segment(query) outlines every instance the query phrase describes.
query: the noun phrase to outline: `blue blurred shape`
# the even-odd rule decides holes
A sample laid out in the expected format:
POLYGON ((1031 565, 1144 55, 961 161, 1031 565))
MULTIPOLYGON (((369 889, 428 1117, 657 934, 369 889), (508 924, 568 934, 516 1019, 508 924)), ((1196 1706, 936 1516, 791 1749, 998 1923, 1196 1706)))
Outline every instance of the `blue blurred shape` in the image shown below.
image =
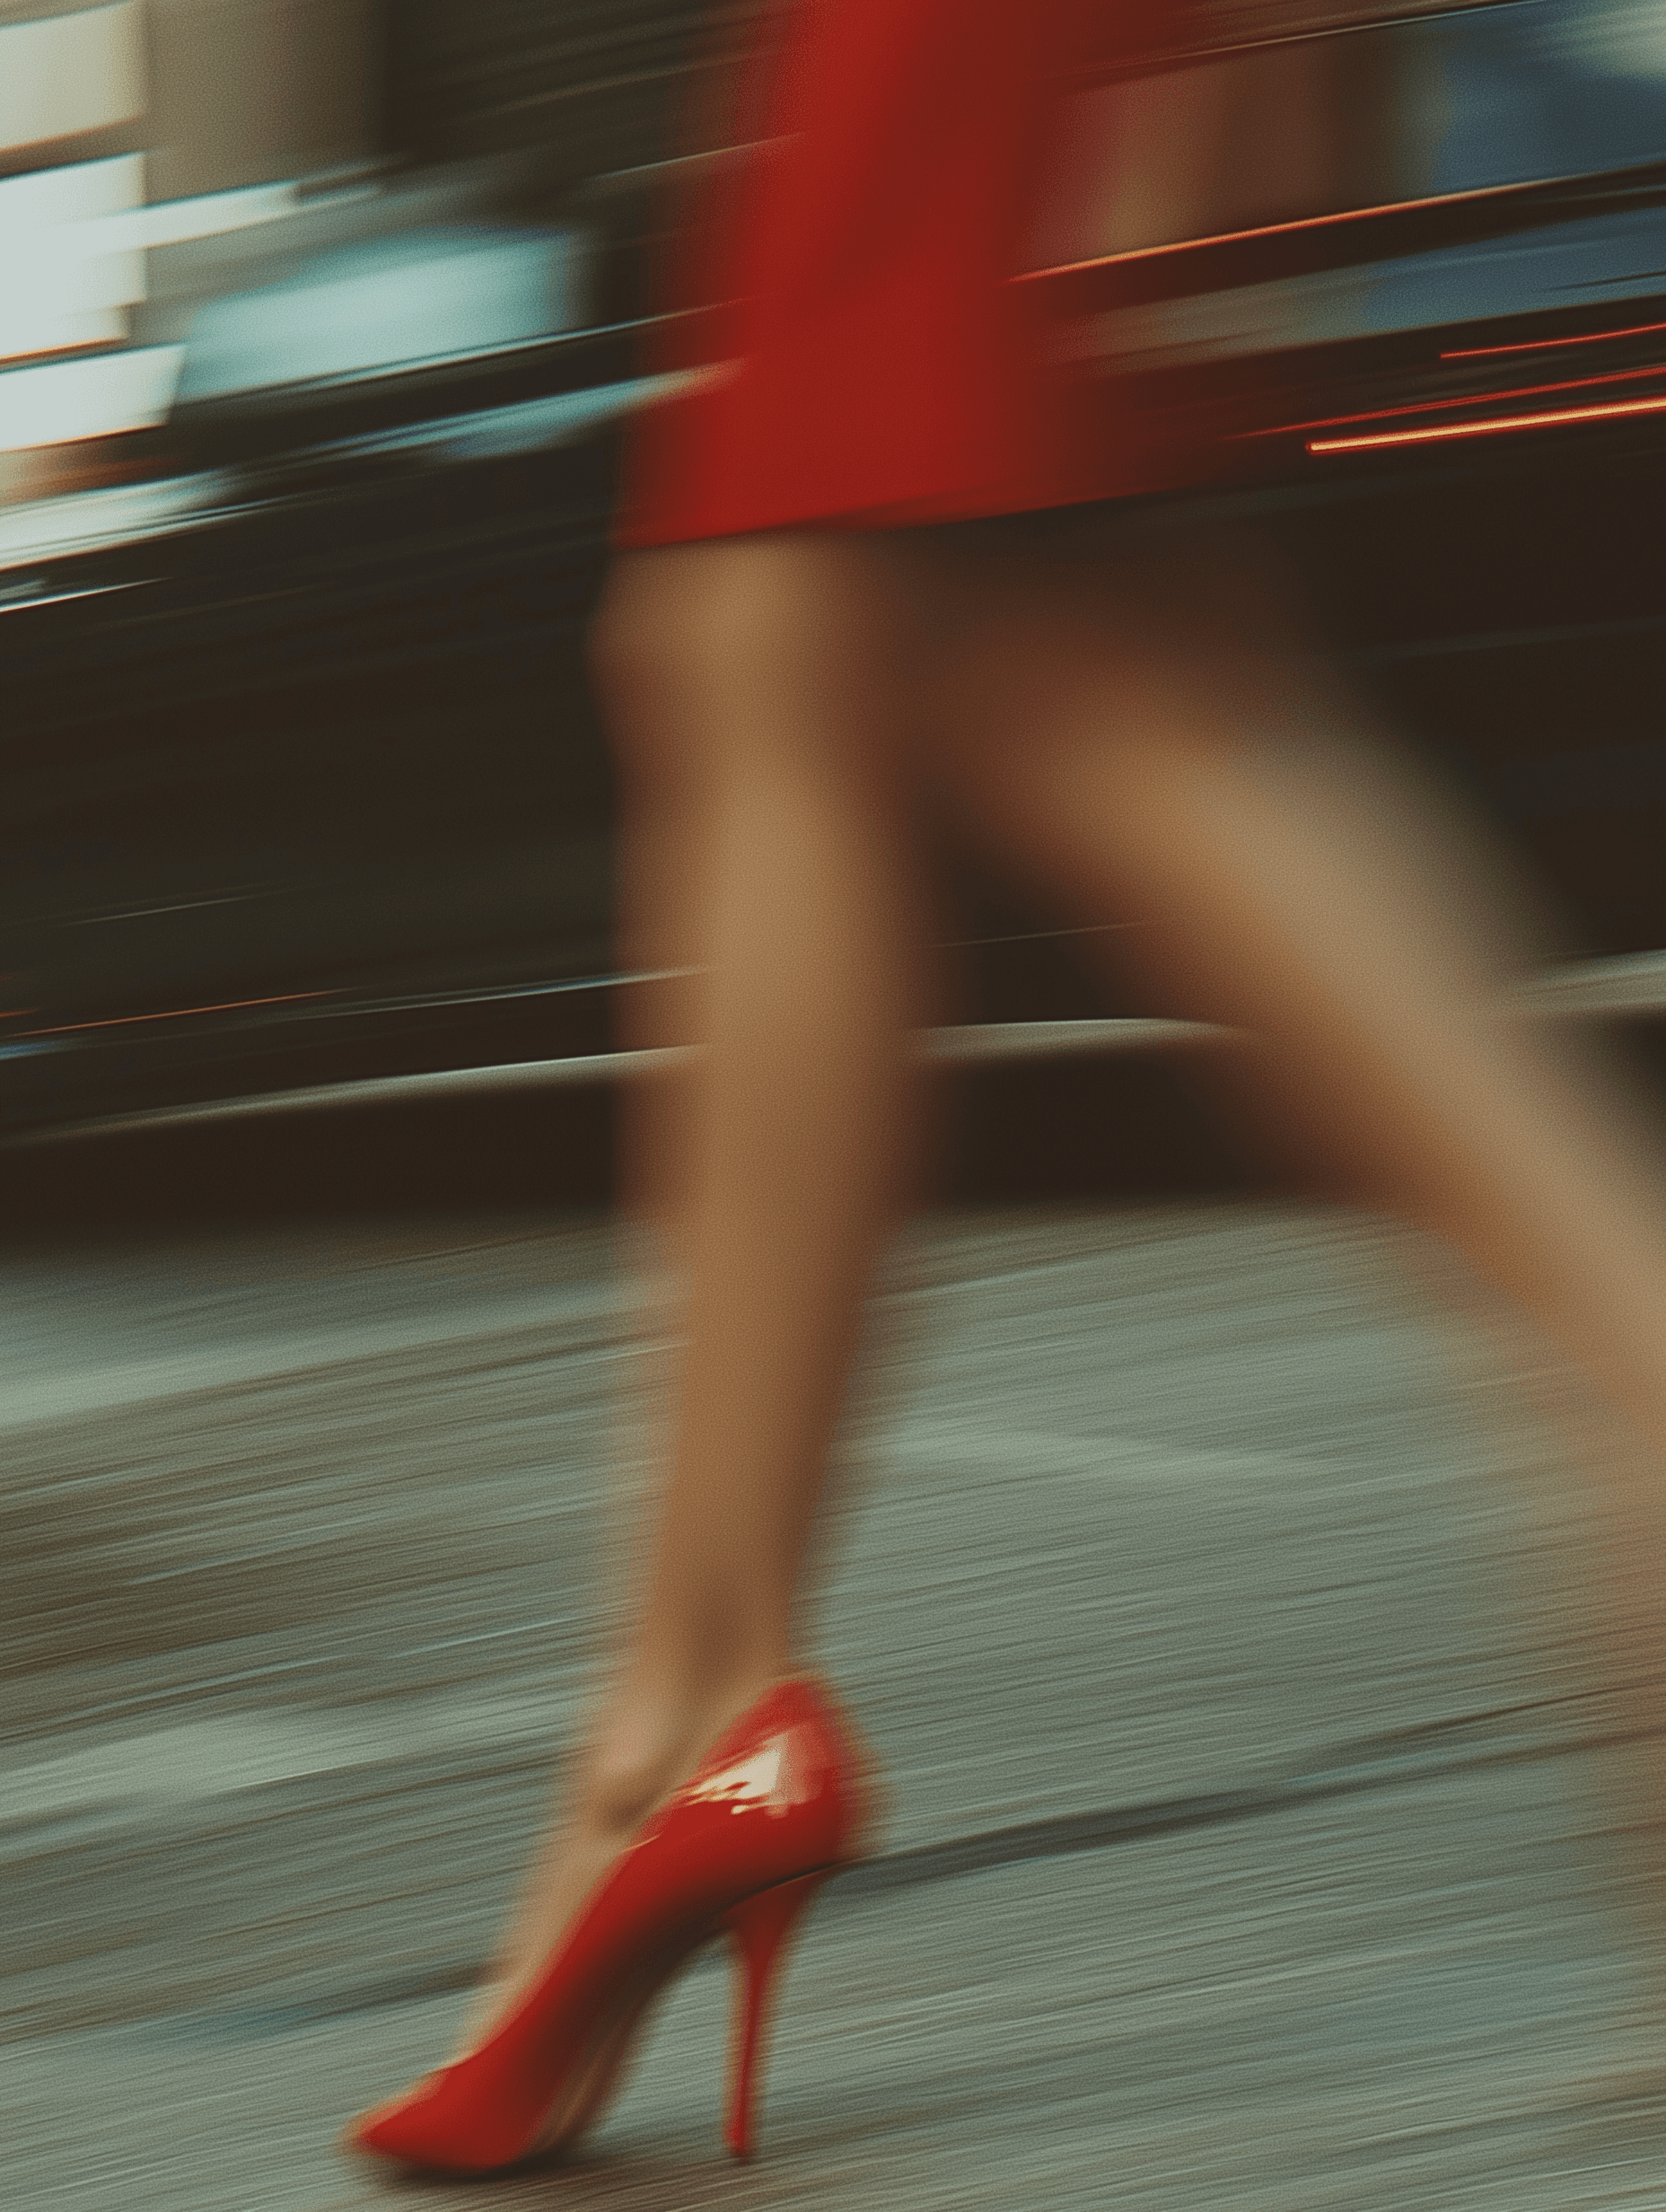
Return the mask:
POLYGON ((657 399, 663 398, 690 380, 685 373, 672 373, 551 395, 522 403, 472 410, 331 442, 324 452, 361 456, 398 453, 445 461, 485 460, 532 452, 580 438, 657 399))
POLYGON ((1666 12, 1657 0, 1504 0, 1504 4, 1467 8, 1396 30, 1399 42, 1424 78, 1425 124, 1434 122, 1432 161, 1422 189, 1438 194, 1644 163, 1666 156, 1666 12))
POLYGON ((427 363, 482 356, 530 343, 574 327, 579 319, 578 278, 581 241, 569 231, 485 231, 460 227, 412 233, 357 244, 319 258, 280 282, 206 303, 192 320, 178 396, 182 402, 286 385, 357 380, 427 363))

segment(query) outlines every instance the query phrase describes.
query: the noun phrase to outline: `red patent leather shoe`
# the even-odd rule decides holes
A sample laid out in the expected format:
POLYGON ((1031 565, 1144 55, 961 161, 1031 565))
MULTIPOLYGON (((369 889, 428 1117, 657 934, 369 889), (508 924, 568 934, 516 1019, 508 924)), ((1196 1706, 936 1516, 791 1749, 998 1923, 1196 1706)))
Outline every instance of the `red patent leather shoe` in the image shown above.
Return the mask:
POLYGON ((735 1946, 739 1976, 726 2140, 738 2157, 750 2155, 769 1996, 786 1942, 820 1883, 855 1856, 865 1811, 862 1767, 852 1734, 818 1683, 797 1678, 775 1686, 716 1741, 694 1776, 644 1823, 573 1923, 537 1985, 505 2022, 475 2050, 351 2125, 348 2145, 413 2167, 458 2174, 485 2174, 574 2142, 607 2103, 636 2029, 653 1997, 703 1942, 726 1932, 735 1946))

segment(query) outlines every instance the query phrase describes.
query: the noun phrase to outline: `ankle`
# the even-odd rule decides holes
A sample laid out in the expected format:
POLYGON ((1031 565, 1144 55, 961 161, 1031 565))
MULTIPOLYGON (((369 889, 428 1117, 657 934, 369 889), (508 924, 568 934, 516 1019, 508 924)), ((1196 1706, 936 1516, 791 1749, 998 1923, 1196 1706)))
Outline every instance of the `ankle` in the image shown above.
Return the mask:
POLYGON ((691 1772, 714 1739, 789 1669, 770 1655, 743 1667, 737 1665, 716 1672, 652 1669, 639 1663, 628 1671, 604 1706, 592 1730, 580 1784, 580 1801, 586 1825, 627 1835, 691 1772))

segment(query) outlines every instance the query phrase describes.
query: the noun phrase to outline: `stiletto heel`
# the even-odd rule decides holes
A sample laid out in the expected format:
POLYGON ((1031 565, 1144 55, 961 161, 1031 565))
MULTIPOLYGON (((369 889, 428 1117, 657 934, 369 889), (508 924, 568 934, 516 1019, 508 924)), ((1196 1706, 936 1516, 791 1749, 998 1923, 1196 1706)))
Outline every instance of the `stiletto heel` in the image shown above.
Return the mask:
POLYGON ((737 1953, 737 1984, 729 2112, 724 2132, 726 2144, 737 2158, 749 2158, 754 2149, 756 2105, 768 2031, 772 1994, 789 1940, 829 1874, 818 1872, 759 1892, 738 1903, 724 1918, 737 1953))
POLYGON ((411 2166, 459 2174, 491 2173, 576 2139, 604 2108, 621 2074, 632 2039, 655 1997, 697 1948, 725 1930, 737 1944, 743 1977, 726 2137, 739 2156, 751 2151, 752 2105, 770 1994, 785 1940, 822 1881, 854 1856, 867 1813, 863 1771, 851 1735, 820 1687, 802 1679, 776 1685, 717 1740, 694 1776, 639 1830, 574 1921, 529 1994, 478 2048, 352 2124, 349 2146, 411 2166))

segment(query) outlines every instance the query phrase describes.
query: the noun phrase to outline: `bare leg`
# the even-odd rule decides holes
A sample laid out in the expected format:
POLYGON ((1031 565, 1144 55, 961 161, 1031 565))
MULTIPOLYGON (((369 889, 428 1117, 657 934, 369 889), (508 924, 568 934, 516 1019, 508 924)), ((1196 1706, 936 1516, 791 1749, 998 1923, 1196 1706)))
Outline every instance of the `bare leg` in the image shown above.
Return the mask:
POLYGON ((1666 1455, 1666 1216, 1656 1130, 1590 1066, 1496 1012, 1497 977, 1478 950, 1474 890, 1441 869, 1439 825, 1416 847, 1382 821, 1365 747, 1348 754, 1347 703, 1294 653, 1182 620, 1164 636, 1161 611, 1136 606, 1136 623, 1120 630, 1065 604, 1024 606, 1013 592, 1005 612, 970 631, 955 679, 951 770, 982 827, 1022 866, 1088 910, 1146 919, 1145 955, 1176 1004, 1243 1027, 1272 1047, 1281 1102, 1316 1140, 1370 1171, 1386 1197, 1466 1251, 1479 1270, 1539 1318, 1666 1455))
MULTIPOLYGON (((1404 1213, 1449 1241, 1580 1364, 1628 1426, 1634 1444, 1590 1466, 1611 1548, 1609 1662, 1632 1730, 1660 1727, 1666 1642, 1666 1199, 1655 1119, 1588 1055, 1496 1013, 1496 974, 1480 950, 1496 918, 1475 891, 1486 863, 1460 869, 1463 838, 1437 821, 1384 823, 1381 779, 1368 745, 1347 742, 1348 702, 1301 657, 1270 609, 1260 636, 1242 609, 1195 617, 1179 575, 1154 590, 1129 573, 1037 590, 1012 573, 960 577, 963 623, 949 661, 940 739, 943 774, 992 845, 1094 918, 1134 918, 1171 1004, 1253 1031, 1283 1110, 1404 1213), (1106 593, 1127 593, 1123 619, 1105 611, 1106 593)), ((1657 1825, 1666 1796, 1660 1760, 1644 1749, 1645 1820, 1657 1825)))
POLYGON ((662 1104, 636 1132, 656 1211, 686 1188, 689 1302, 670 1467, 642 1567, 640 1604, 565 1824, 536 1873, 504 1952, 502 2003, 544 1956, 583 1897, 653 1805, 685 1777, 714 1734, 793 1664, 794 1602, 821 1473, 899 1157, 920 937, 899 768, 899 628, 881 557, 861 540, 782 538, 693 547, 634 558, 618 575, 599 643, 641 830, 633 855, 636 937, 702 970, 696 1009, 706 1063, 686 1094, 687 1128, 662 1104))

